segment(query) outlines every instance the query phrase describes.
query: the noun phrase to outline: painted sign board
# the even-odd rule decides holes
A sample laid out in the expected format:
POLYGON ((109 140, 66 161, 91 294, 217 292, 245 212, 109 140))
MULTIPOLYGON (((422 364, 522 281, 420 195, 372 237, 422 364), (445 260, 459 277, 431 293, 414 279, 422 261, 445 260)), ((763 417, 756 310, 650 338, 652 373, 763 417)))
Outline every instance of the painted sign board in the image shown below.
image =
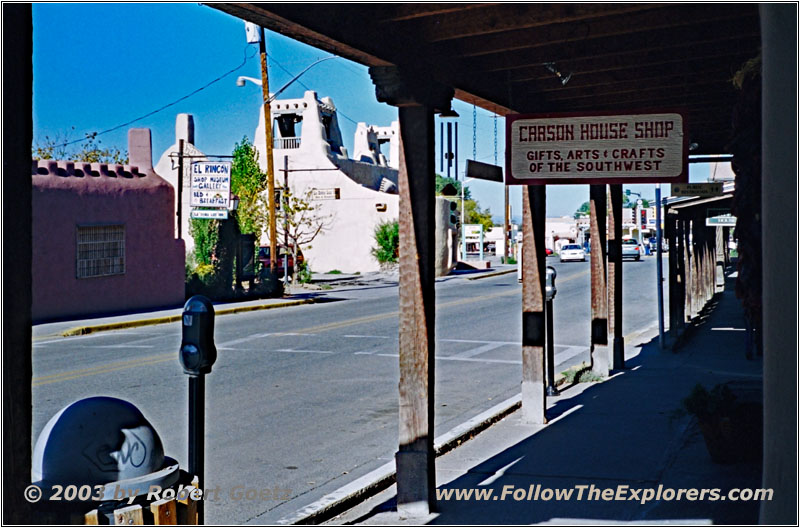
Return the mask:
POLYGON ((682 111, 656 111, 621 113, 600 112, 577 114, 520 114, 506 116, 506 185, 655 183, 659 182, 674 183, 688 181, 688 138, 685 115, 682 111))
POLYGON ((206 219, 228 219, 228 209, 193 209, 190 214, 191 218, 206 219))
POLYGON ((336 200, 340 199, 340 188, 329 188, 327 189, 312 189, 310 199, 313 200, 336 200))
POLYGON ((710 227, 714 226, 725 227, 735 227, 736 223, 736 217, 731 214, 730 209, 722 208, 710 208, 706 211, 709 216, 706 219, 706 226, 710 227))
POLYGON ((230 205, 231 162, 214 162, 200 161, 191 164, 191 187, 190 206, 195 207, 229 209, 230 205))
POLYGON ((498 182, 503 182, 503 175, 502 168, 498 166, 484 163, 472 160, 467 160, 466 173, 466 178, 471 178, 480 179, 498 182))
POLYGON ((478 241, 482 237, 483 231, 483 224, 464 224, 464 235, 465 239, 472 241, 478 241))
POLYGON ((715 183, 691 183, 671 184, 671 195, 683 197, 687 196, 696 197, 708 197, 719 196, 723 194, 723 185, 720 181, 715 183))

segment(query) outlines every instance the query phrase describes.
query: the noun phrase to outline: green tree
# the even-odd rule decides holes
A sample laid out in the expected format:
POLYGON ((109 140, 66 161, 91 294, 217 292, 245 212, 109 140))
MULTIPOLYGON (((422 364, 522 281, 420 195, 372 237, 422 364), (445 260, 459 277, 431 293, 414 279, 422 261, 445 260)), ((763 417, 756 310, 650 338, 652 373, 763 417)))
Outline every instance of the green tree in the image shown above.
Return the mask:
POLYGON ((311 195, 314 189, 308 189, 302 195, 297 195, 289 189, 284 189, 280 205, 282 216, 275 219, 279 239, 286 237, 291 248, 293 260, 296 264, 298 255, 303 248, 309 249, 311 243, 318 235, 329 227, 332 220, 332 216, 320 214, 317 206, 312 205, 311 195))
POLYGON ((206 219, 190 218, 190 233, 194 241, 194 260, 199 265, 212 265, 212 260, 215 249, 219 241, 219 221, 212 219, 206 219))
POLYGON ((245 135, 240 143, 236 143, 233 152, 233 160, 231 170, 231 192, 239 197, 239 204, 236 216, 241 233, 251 233, 256 235, 256 240, 260 239, 268 220, 268 207, 263 195, 264 191, 267 186, 267 175, 261 171, 258 162, 258 151, 245 135))
POLYGON ((491 213, 489 209, 481 209, 478 202, 475 200, 465 200, 463 204, 464 208, 464 220, 466 224, 483 224, 484 229, 487 233, 494 225, 491 213))
POLYGON ((69 133, 59 132, 53 137, 45 136, 44 140, 37 141, 32 147, 32 159, 39 160, 45 159, 66 160, 94 163, 128 164, 128 152, 115 147, 101 147, 101 140, 96 139, 97 133, 85 134, 86 138, 82 142, 69 144, 71 141, 69 133))

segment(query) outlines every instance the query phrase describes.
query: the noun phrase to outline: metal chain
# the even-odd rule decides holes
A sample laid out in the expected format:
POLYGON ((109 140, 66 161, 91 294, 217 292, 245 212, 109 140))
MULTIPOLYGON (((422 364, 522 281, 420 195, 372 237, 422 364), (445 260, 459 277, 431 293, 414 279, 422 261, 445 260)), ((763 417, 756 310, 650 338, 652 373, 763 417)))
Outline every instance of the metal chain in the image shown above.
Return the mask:
POLYGON ((473 160, 477 160, 476 134, 477 128, 477 116, 476 105, 473 105, 473 160))

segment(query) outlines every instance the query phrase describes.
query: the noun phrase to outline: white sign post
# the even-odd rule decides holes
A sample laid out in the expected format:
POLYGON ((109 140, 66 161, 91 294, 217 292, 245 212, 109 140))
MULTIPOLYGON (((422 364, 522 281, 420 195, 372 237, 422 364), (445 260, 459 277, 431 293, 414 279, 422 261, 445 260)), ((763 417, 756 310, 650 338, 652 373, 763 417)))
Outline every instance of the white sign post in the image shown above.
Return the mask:
POLYGON ((506 183, 524 185, 561 184, 592 184, 682 182, 688 179, 688 136, 685 129, 685 121, 681 112, 666 112, 660 113, 587 114, 515 115, 507 116, 506 125, 507 158, 506 183))

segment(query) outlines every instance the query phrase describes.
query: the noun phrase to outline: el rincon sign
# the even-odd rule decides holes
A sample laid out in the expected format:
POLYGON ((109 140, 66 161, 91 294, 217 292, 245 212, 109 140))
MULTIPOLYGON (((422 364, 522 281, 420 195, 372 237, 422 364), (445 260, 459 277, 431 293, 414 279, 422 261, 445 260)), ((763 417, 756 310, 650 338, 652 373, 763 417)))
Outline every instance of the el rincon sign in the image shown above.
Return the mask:
POLYGON ((683 112, 665 112, 651 113, 511 115, 506 116, 506 183, 511 185, 572 184, 583 183, 654 183, 658 182, 677 183, 688 181, 688 139, 683 112))

